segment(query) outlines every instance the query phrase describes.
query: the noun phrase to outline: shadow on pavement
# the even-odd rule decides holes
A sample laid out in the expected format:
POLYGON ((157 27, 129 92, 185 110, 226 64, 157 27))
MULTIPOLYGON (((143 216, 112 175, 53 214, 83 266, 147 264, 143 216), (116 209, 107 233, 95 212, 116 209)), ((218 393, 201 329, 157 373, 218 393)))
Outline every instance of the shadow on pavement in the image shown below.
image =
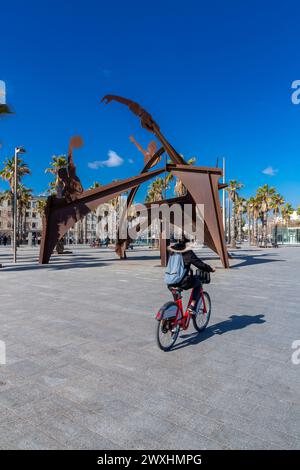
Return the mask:
POLYGON ((239 268, 245 266, 259 264, 274 262, 283 262, 286 260, 280 259, 274 259, 274 256, 278 256, 277 254, 271 253, 267 253, 256 255, 248 255, 238 254, 238 255, 231 253, 231 257, 229 261, 242 260, 236 264, 231 264, 230 269, 239 268), (272 258, 269 257, 271 256, 272 258))
POLYGON ((230 316, 227 320, 221 322, 207 327, 202 333, 196 333, 187 334, 183 333, 180 337, 183 341, 174 346, 170 351, 180 349, 191 345, 195 345, 200 343, 216 335, 221 335, 225 333, 230 331, 239 330, 245 328, 250 325, 255 324, 260 324, 265 323, 264 314, 259 314, 254 316, 248 315, 234 315, 230 316))
MULTIPOLYGON (((101 253, 91 255, 71 253, 67 253, 60 255, 53 254, 53 255, 49 263, 44 265, 38 264, 38 260, 31 262, 27 262, 26 259, 21 259, 17 265, 11 265, 5 266, 4 263, 2 270, 11 272, 18 271, 27 271, 40 269, 59 270, 83 267, 82 268, 96 267, 108 265, 111 263, 119 263, 124 264, 137 261, 155 261, 160 260, 159 255, 151 254, 147 256, 141 255, 136 256, 130 255, 124 260, 119 259, 113 251, 110 257, 101 257, 101 253)), ((12 262, 9 260, 0 258, 3 263, 12 262)), ((161 267, 160 263, 158 267, 161 267)))
POLYGON ((4 266, 1 271, 10 272, 28 271, 32 270, 47 269, 51 271, 56 270, 63 270, 77 268, 88 268, 105 266, 109 263, 96 261, 94 262, 77 261, 73 260, 73 262, 66 263, 62 262, 54 264, 49 263, 44 265, 40 264, 19 265, 6 267, 4 266))

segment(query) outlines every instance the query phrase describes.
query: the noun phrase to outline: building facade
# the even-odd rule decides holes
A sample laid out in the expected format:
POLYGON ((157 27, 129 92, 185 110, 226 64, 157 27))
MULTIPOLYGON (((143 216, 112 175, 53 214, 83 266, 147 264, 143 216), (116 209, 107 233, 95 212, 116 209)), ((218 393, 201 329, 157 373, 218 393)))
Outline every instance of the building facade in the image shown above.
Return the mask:
MULTIPOLYGON (((278 244, 289 245, 300 245, 300 217, 296 211, 294 211, 290 218, 290 220, 285 224, 281 217, 277 218, 278 227, 277 228, 277 238, 278 244)), ((274 239, 274 226, 272 229, 272 235, 274 239)))
MULTIPOLYGON (((277 240, 278 244, 295 245, 300 245, 300 227, 292 226, 282 226, 277 228, 277 240)), ((273 229, 273 239, 274 237, 274 227, 273 229)))
POLYGON ((4 199, 0 198, 0 236, 5 236, 9 238, 11 238, 12 234, 12 201, 8 199, 4 199))

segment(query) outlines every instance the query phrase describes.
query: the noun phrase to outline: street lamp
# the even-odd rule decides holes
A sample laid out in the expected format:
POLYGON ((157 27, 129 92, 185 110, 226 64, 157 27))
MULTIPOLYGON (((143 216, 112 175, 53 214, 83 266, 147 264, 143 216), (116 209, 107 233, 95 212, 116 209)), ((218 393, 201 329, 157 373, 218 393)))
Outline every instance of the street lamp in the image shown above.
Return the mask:
MULTIPOLYGON (((223 214, 223 222, 225 238, 226 240, 226 197, 225 188, 223 188, 222 199, 222 203, 223 211, 222 216, 223 214)), ((226 161, 224 156, 223 158, 223 179, 222 181, 224 185, 226 182, 226 161)))
POLYGON ((26 150, 22 147, 16 147, 15 149, 14 160, 14 198, 13 202, 14 206, 14 211, 13 232, 13 262, 16 263, 17 261, 17 202, 18 170, 18 154, 21 153, 26 153, 26 150))

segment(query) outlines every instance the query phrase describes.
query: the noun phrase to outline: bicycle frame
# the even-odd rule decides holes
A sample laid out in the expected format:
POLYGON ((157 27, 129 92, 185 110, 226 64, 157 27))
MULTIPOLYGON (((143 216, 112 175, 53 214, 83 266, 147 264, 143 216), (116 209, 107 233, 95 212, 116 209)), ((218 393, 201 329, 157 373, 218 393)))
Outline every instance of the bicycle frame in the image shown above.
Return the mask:
MULTIPOLYGON (((191 303, 194 289, 194 287, 191 292, 188 304, 186 309, 184 313, 183 310, 182 294, 175 289, 171 290, 174 300, 178 306, 178 307, 174 323, 175 325, 179 324, 180 328, 184 330, 188 329, 191 317, 190 313, 189 313, 188 309, 191 303)), ((207 312, 203 288, 204 287, 200 286, 200 298, 202 299, 203 305, 203 312, 207 314, 207 312)))

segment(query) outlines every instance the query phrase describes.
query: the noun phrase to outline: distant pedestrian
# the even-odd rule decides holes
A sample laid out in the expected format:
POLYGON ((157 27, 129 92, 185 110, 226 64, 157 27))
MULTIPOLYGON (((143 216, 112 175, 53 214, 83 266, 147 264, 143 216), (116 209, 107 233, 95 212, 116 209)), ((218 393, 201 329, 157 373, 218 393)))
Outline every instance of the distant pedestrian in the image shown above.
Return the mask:
POLYGON ((6 235, 5 234, 2 238, 3 244, 5 247, 7 245, 8 239, 6 235))

